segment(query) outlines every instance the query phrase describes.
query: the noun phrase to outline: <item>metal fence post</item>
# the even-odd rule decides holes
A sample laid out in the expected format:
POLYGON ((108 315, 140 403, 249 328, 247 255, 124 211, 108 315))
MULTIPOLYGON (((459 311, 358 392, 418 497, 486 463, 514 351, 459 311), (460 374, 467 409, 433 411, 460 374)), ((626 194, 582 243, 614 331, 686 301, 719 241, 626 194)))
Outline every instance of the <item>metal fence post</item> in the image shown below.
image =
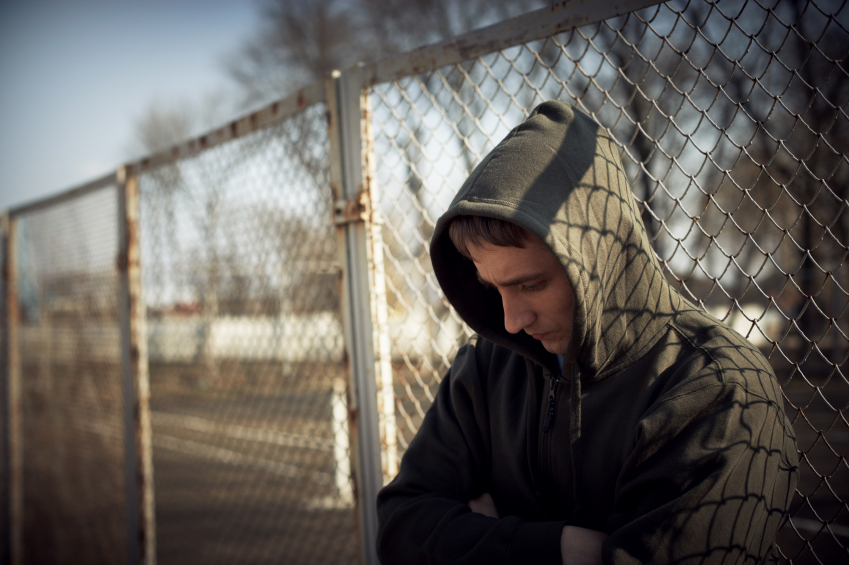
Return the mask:
POLYGON ((123 168, 118 171, 118 204, 119 240, 118 263, 120 282, 121 363, 123 383, 125 465, 126 477, 128 544, 128 563, 152 565, 156 563, 156 551, 150 411, 146 320, 141 281, 138 211, 139 198, 137 176, 128 176, 123 168))
POLYGON ((385 475, 396 473, 394 403, 388 339, 381 228, 378 212, 373 205, 377 200, 374 190, 370 114, 360 66, 344 73, 334 72, 327 82, 327 98, 331 155, 331 181, 334 198, 334 218, 339 239, 339 262, 342 275, 341 290, 346 350, 346 365, 350 386, 349 414, 362 564, 376 564, 377 519, 375 501, 385 475))
MULTIPOLYGON (((11 558, 10 548, 11 536, 10 518, 11 514, 10 493, 10 436, 9 432, 10 414, 8 378, 9 374, 8 368, 7 325, 6 289, 8 288, 4 274, 0 290, 3 294, 0 298, 0 322, 2 330, 0 334, 0 413, 2 436, 0 440, 0 450, 2 454, 0 461, 2 484, 0 488, 0 500, 3 504, 0 522, 0 565, 9 565, 11 558)), ((3 263, 2 270, 5 274, 7 268, 7 256, 6 243, 8 236, 9 214, 5 211, 0 219, 0 243, 3 263)))
POLYGON ((2 556, 3 562, 18 565, 23 564, 23 500, 24 494, 22 412, 22 375, 18 342, 19 310, 17 291, 17 222, 15 216, 7 213, 3 218, 3 232, 4 257, 3 273, 4 281, 3 342, 4 376, 5 380, 4 433, 6 434, 4 459, 6 467, 6 505, 8 534, 6 550, 8 554, 2 556))
POLYGON ((398 473, 397 446, 397 431, 395 417, 395 401, 388 322, 388 313, 382 229, 384 224, 379 208, 380 196, 376 178, 372 116, 368 93, 364 84, 364 73, 357 73, 362 77, 356 80, 360 93, 359 115, 363 193, 367 195, 366 227, 368 246, 369 302, 373 333, 374 379, 377 387, 377 410, 379 425, 383 484, 392 479, 398 473))

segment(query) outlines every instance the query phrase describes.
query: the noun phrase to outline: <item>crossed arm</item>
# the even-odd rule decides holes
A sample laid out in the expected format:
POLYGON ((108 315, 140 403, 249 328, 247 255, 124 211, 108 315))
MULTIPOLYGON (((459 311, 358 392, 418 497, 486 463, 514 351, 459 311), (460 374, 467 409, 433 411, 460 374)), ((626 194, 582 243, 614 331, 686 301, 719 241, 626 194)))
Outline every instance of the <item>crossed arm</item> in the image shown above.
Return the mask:
MULTIPOLYGON (((561 556, 563 565, 601 565, 602 561, 601 550, 602 544, 607 537, 604 533, 580 527, 567 525, 563 527, 560 540, 561 556)), ((497 519, 499 516, 494 501, 489 493, 485 493, 468 503, 473 512, 497 519)))

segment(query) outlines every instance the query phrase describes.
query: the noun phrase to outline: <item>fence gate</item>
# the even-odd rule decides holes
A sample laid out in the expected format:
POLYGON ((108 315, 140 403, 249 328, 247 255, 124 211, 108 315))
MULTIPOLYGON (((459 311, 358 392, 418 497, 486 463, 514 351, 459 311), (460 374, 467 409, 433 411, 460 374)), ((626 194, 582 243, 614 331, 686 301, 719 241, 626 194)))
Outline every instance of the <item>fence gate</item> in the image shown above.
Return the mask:
POLYGON ((156 523, 160 563, 356 563, 358 552, 348 433, 348 378, 345 372, 337 239, 333 216, 326 110, 323 89, 314 89, 253 117, 222 129, 177 154, 167 153, 137 167, 141 198, 141 226, 151 391, 152 440, 156 478, 156 523))
POLYGON ((145 562, 152 557, 153 541, 150 454, 143 441, 142 420, 146 412, 144 358, 138 355, 139 312, 137 244, 130 241, 136 235, 134 190, 113 175, 70 193, 15 211, 7 217, 4 280, 6 322, 4 326, 6 369, 9 508, 9 558, 16 563, 86 563, 145 562))

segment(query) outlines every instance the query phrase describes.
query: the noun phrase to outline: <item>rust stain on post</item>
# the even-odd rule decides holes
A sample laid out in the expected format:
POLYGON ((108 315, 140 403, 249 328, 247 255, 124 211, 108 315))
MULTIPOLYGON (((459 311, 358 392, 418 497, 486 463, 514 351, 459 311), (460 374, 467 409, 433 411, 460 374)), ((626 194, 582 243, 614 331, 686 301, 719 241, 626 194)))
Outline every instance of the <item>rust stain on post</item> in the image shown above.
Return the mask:
POLYGON ((335 202, 341 199, 341 190, 337 182, 331 181, 330 185, 332 197, 334 202, 335 202))
POLYGON ((371 219, 371 207, 368 193, 364 190, 360 190, 355 197, 349 200, 342 199, 334 201, 334 223, 337 225, 343 225, 356 222, 366 221, 371 219))
POLYGON ((24 479, 23 470, 22 373, 18 345, 19 308, 17 286, 17 222, 15 216, 8 216, 6 222, 4 267, 6 302, 5 340, 8 416, 6 432, 8 436, 9 503, 9 541, 10 561, 12 565, 20 565, 24 564, 23 545, 23 520, 24 516, 23 483, 24 479))
MULTIPOLYGON (((121 363, 125 381, 125 438, 130 445, 125 445, 128 455, 127 477, 134 488, 127 492, 134 498, 127 508, 136 515, 132 521, 136 526, 134 547, 136 554, 130 556, 131 562, 152 565, 156 564, 155 523, 153 496, 153 474, 149 396, 149 381, 147 359, 147 337, 141 277, 138 211, 138 184, 136 176, 128 176, 120 188, 122 192, 120 200, 123 205, 120 216, 122 241, 118 260, 124 296, 122 318, 122 344, 124 358, 121 363)), ((200 139, 201 143, 207 142, 205 136, 200 139)))

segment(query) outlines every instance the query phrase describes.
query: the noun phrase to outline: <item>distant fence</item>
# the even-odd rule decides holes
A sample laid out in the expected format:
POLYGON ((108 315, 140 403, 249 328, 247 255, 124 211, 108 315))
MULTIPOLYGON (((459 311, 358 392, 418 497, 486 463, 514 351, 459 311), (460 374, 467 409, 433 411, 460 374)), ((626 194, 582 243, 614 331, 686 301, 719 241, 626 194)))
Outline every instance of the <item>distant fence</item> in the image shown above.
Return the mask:
POLYGON ((666 276, 687 298, 737 329, 765 353, 778 376, 798 439, 802 478, 777 542, 786 563, 835 563, 849 558, 849 384, 844 367, 849 351, 849 115, 849 6, 842 2, 736 0, 673 2, 630 0, 618 4, 566 2, 440 44, 344 71, 203 136, 121 168, 112 176, 10 212, 5 216, 2 289, 4 396, 4 555, 10 563, 210 563, 375 563, 375 493, 393 474, 468 330, 444 299, 433 275, 426 247, 436 220, 475 164, 540 101, 567 100, 595 118, 613 137, 666 276))

